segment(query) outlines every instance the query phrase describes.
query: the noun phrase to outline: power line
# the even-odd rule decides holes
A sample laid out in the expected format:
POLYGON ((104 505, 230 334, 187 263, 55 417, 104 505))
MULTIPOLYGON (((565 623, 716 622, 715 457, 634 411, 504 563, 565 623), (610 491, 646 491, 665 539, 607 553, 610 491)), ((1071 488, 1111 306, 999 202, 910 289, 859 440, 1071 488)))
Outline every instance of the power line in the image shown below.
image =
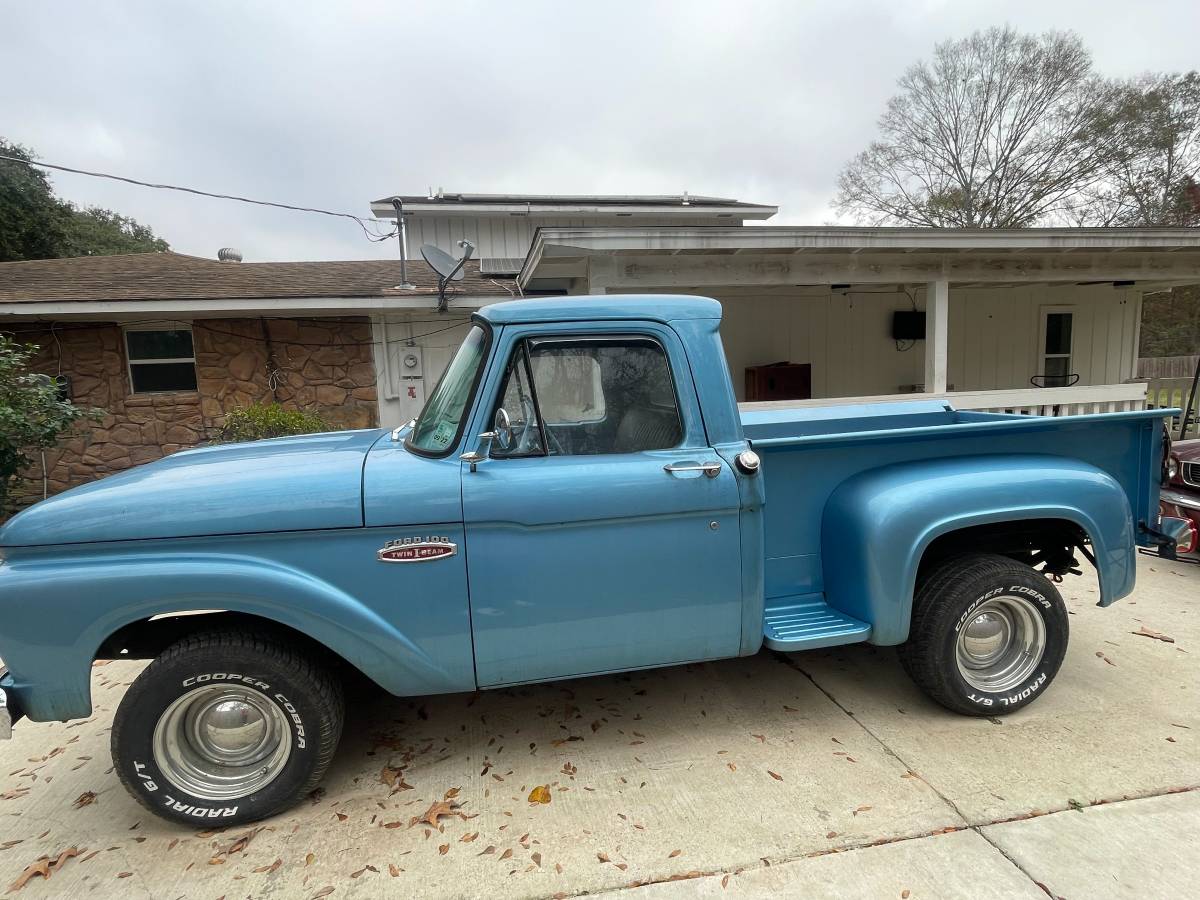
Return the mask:
POLYGON ((229 200, 256 205, 351 219, 361 228, 368 240, 376 243, 396 237, 397 231, 384 235, 371 232, 367 227, 367 223, 374 221, 347 213, 248 198, 237 195, 215 193, 193 188, 162 183, 154 183, 108 173, 96 172, 50 163, 29 160, 19 157, 0 154, 0 159, 27 165, 127 183, 148 188, 177 191, 211 198, 229 200))

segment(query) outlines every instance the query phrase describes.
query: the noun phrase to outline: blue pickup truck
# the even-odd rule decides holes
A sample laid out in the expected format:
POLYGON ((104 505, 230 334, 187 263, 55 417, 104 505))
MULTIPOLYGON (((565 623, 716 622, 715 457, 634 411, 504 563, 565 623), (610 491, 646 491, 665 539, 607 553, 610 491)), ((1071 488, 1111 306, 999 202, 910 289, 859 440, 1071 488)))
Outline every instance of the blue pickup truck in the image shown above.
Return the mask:
POLYGON ((957 411, 940 400, 811 408, 736 404, 719 334, 721 305, 695 296, 537 298, 497 304, 479 314, 418 419, 399 429, 333 433, 190 450, 58 495, 17 515, 0 532, 0 703, 0 735, 17 719, 67 720, 91 715, 90 673, 94 659, 153 659, 122 699, 110 738, 117 773, 139 803, 171 821, 245 822, 282 810, 314 789, 334 753, 343 724, 343 679, 355 670, 396 696, 458 692, 777 651, 786 652, 858 642, 897 646, 905 669, 929 697, 958 714, 995 716, 1021 709, 1046 691, 1067 652, 1068 615, 1054 583, 1086 561, 1098 570, 1101 607, 1132 591, 1137 545, 1170 544, 1157 515, 1164 440, 1161 411, 1046 418, 957 411))

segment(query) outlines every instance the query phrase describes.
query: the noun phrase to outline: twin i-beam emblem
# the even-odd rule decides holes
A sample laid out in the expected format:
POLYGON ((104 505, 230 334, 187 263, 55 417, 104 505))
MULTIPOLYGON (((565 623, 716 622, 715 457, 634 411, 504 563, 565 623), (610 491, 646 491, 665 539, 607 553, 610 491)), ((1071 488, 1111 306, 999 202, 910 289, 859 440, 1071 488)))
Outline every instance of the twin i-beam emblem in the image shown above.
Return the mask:
POLYGON ((456 555, 458 546, 445 536, 426 536, 424 537, 408 537, 390 541, 377 551, 377 559, 384 562, 399 563, 425 562, 456 555))

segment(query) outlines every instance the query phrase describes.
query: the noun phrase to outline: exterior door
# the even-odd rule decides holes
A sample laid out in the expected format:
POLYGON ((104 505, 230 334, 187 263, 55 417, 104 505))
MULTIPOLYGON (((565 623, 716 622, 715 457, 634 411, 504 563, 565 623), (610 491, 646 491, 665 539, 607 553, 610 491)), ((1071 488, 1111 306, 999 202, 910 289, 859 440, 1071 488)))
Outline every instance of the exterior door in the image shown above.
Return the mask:
POLYGON ((506 333, 500 347, 508 362, 481 395, 490 410, 504 409, 512 439, 493 441, 491 457, 462 473, 466 542, 478 684, 499 685, 737 655, 741 634, 739 503, 735 476, 705 441, 694 390, 677 336, 663 327, 644 333, 506 333))

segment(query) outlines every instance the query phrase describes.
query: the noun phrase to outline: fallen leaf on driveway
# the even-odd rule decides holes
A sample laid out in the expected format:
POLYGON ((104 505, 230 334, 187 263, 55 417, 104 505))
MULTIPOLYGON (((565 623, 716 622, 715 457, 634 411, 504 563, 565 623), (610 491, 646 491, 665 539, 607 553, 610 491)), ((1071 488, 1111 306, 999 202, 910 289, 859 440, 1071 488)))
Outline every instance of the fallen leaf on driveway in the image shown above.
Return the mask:
POLYGON ((1102 651, 1096 651, 1096 656, 1101 659, 1109 665, 1115 667, 1116 665, 1113 661, 1108 658, 1102 651))
POLYGON ((674 858, 680 855, 682 851, 679 849, 675 849, 668 854, 668 858, 674 858))
POLYGON ((282 865, 282 859, 278 858, 271 864, 258 867, 253 870, 254 873, 265 873, 269 874, 278 870, 282 865))
POLYGON ((439 824, 439 818, 443 816, 449 817, 456 814, 459 804, 454 801, 439 801, 433 803, 427 811, 421 817, 413 817, 410 821, 410 828, 419 823, 425 822, 436 828, 439 824))
POLYGON ((6 893, 12 893, 22 889, 33 877, 38 876, 49 879, 51 875, 50 867, 50 861, 48 857, 43 857, 28 866, 12 884, 6 893))
POLYGON ((91 791, 86 791, 79 796, 74 802, 74 808, 79 809, 95 802, 96 798, 95 792, 91 791))
POLYGON ((539 785, 532 789, 528 797, 529 803, 549 804, 552 798, 548 785, 539 785))
POLYGON ((1174 638, 1159 632, 1146 628, 1143 624, 1138 631, 1130 633, 1137 636, 1143 636, 1167 643, 1175 643, 1174 638))
POLYGON ((784 780, 782 776, 770 770, 767 770, 767 774, 768 774, 774 779, 778 781, 782 781, 784 780))
POLYGON ((871 810, 873 807, 869 805, 861 805, 853 811, 853 816, 856 816, 860 813, 865 812, 871 810))
POLYGON ((74 846, 60 852, 57 856, 53 858, 46 856, 40 858, 26 868, 9 887, 7 893, 12 893, 23 889, 32 878, 39 876, 47 880, 64 865, 67 860, 80 854, 80 850, 74 846))

